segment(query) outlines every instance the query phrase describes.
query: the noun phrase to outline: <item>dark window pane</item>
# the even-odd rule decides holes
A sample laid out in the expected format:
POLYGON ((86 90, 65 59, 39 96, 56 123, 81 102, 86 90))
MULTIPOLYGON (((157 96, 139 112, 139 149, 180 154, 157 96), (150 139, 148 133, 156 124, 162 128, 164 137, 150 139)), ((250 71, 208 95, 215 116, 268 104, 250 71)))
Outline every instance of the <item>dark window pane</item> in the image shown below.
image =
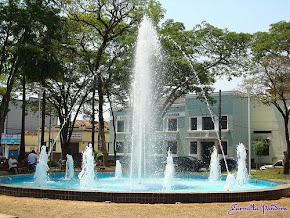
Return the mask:
POLYGON ((168 142, 167 152, 169 149, 170 148, 172 154, 177 154, 177 141, 172 141, 168 142))
POLYGON ((221 121, 221 128, 224 129, 228 129, 227 120, 227 116, 222 116, 221 121))
POLYGON ((225 155, 227 155, 227 141, 223 141, 221 142, 222 144, 223 150, 225 155))
POLYGON ((197 118, 191 118, 191 130, 197 130, 197 118))
POLYGON ((195 141, 191 141, 190 144, 190 154, 197 154, 197 142, 195 141))
POLYGON ((213 130, 214 128, 214 124, 211 118, 212 117, 202 117, 202 129, 205 130, 213 130))
POLYGON ((124 132, 125 130, 125 123, 122 119, 121 121, 117 121, 117 132, 124 132))
POLYGON ((168 119, 168 131, 177 131, 177 118, 171 118, 173 119, 168 119))
POLYGON ((119 153, 124 153, 124 142, 119 142, 121 141, 117 142, 116 143, 116 152, 119 153))

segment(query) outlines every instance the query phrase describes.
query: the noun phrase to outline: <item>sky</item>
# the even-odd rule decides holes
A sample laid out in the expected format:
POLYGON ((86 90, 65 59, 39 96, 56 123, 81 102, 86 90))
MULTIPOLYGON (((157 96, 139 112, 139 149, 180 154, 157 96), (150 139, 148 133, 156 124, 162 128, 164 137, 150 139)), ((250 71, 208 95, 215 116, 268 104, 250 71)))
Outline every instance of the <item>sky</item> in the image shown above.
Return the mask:
MULTIPOLYGON (((284 20, 286 21, 290 21, 290 0, 158 0, 166 10, 165 19, 172 19, 175 21, 182 22, 188 30, 192 29, 195 25, 199 24, 203 21, 205 21, 216 27, 224 29, 226 28, 230 31, 249 33, 252 33, 260 31, 268 31, 271 24, 284 20)), ((215 85, 215 91, 221 90, 223 91, 227 91, 235 89, 237 85, 241 83, 241 78, 236 78, 229 82, 225 79, 217 81, 215 85)))

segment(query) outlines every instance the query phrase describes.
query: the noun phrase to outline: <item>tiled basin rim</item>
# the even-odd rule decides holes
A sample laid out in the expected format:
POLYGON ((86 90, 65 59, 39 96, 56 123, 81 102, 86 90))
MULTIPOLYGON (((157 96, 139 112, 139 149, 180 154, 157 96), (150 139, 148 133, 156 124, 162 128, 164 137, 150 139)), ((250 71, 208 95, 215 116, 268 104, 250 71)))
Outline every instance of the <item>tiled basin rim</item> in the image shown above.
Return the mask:
POLYGON ((110 191, 82 190, 60 189, 50 189, 46 188, 17 186, 0 183, 0 194, 21 197, 47 198, 51 199, 72 200, 83 201, 108 202, 125 203, 150 203, 148 204, 161 203, 169 204, 178 203, 200 203, 223 202, 238 202, 258 200, 275 200, 284 197, 290 197, 290 184, 280 184, 276 187, 265 189, 242 191, 232 191, 210 192, 173 193, 165 192, 124 192, 110 191))

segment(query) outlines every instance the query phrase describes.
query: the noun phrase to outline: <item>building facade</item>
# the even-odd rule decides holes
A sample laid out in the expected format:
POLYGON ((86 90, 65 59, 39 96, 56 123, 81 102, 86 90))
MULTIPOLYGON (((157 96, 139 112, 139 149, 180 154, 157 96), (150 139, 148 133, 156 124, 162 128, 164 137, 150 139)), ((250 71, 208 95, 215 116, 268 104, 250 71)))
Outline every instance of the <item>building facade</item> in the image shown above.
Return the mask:
MULTIPOLYGON (((213 146, 218 146, 218 132, 219 128, 218 103, 219 97, 218 93, 213 93, 211 97, 213 98, 214 102, 210 107, 213 113, 214 123, 212 120, 211 115, 205 102, 198 99, 196 95, 192 94, 186 95, 185 98, 177 100, 167 111, 162 120, 158 121, 161 125, 161 130, 155 134, 163 135, 157 143, 156 155, 164 156, 169 147, 174 156, 193 156, 199 158, 208 164, 213 146)), ((250 109, 251 122, 250 135, 251 140, 267 139, 270 145, 260 157, 259 161, 251 145, 251 158, 252 162, 272 163, 282 158, 283 151, 286 150, 286 145, 282 117, 274 107, 261 104, 251 100, 250 109)), ((221 140, 223 149, 226 157, 231 157, 236 158, 236 148, 239 143, 243 143, 248 149, 248 99, 244 98, 234 97, 232 92, 222 92, 221 99, 221 140)), ((131 117, 126 111, 115 111, 116 140, 117 156, 130 156, 130 151, 131 131, 130 127, 131 117)), ((112 117, 110 123, 110 143, 113 144, 114 140, 112 117)), ((113 154, 113 147, 111 144, 109 153, 113 154)))
MULTIPOLYGON (((2 133, 0 149, 4 156, 8 158, 13 152, 18 158, 18 153, 20 142, 21 127, 22 113, 22 100, 17 100, 9 103, 9 111, 6 118, 4 126, 4 132, 2 133)), ((35 140, 40 142, 40 138, 35 134, 39 131, 40 123, 38 112, 34 112, 28 107, 27 107, 25 119, 25 130, 28 138, 29 144, 34 143, 34 139, 35 140), (34 138, 32 140, 33 142, 30 142, 30 138, 34 138)), ((45 123, 46 126, 52 126, 57 125, 57 117, 53 116, 46 116, 45 123)), ((27 102, 28 104, 33 102, 38 103, 38 98, 31 98, 27 102)))

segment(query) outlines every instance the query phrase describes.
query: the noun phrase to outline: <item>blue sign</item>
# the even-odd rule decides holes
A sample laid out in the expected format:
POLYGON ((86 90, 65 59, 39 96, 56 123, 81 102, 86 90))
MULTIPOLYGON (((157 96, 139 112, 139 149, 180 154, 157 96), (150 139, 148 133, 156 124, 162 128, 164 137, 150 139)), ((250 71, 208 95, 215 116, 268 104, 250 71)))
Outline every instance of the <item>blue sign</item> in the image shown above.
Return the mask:
POLYGON ((21 139, 20 138, 18 135, 10 135, 2 134, 1 143, 6 144, 19 144, 21 139))

